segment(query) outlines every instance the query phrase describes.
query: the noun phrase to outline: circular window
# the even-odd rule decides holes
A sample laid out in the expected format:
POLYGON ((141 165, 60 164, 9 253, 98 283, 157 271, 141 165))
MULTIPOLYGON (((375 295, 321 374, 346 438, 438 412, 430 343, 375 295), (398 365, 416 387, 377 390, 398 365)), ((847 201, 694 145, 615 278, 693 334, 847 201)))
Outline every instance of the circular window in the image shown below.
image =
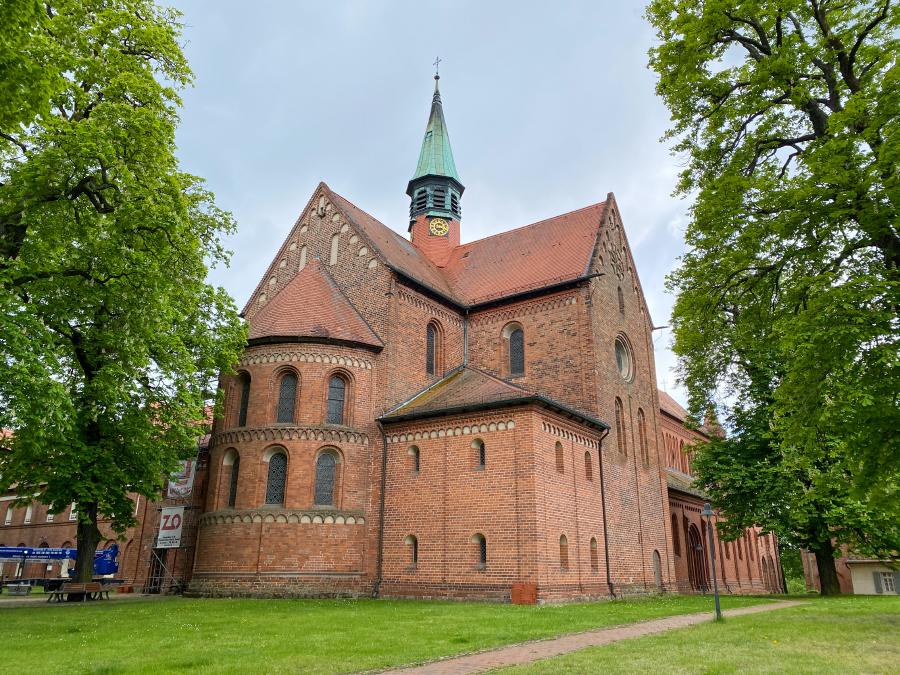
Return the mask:
POLYGON ((629 381, 632 379, 633 373, 631 353, 629 347, 622 336, 616 338, 615 343, 615 355, 617 368, 620 375, 624 380, 629 381))

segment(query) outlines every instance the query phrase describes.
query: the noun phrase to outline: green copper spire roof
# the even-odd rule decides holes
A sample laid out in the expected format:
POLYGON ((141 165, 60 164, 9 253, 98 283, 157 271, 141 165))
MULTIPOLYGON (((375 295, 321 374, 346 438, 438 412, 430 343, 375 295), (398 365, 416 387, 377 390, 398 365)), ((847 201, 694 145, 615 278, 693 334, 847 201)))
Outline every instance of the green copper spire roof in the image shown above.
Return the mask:
POLYGON ((435 88, 430 115, 413 180, 429 175, 446 176, 460 182, 456 169, 450 144, 449 137, 442 109, 442 104, 438 84, 439 76, 435 74, 435 88))

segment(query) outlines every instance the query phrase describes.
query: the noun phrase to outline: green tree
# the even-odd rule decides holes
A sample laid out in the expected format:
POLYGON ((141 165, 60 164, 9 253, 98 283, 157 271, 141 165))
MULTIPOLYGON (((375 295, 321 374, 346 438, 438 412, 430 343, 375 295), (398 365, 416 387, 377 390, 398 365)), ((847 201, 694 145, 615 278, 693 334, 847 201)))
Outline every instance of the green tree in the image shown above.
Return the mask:
POLYGON ((5 0, 0 6, 0 138, 10 141, 9 133, 20 125, 30 123, 38 112, 49 110, 51 91, 62 83, 59 70, 51 67, 41 48, 34 49, 46 36, 46 22, 49 18, 40 0, 5 0))
MULTIPOLYGON (((133 523, 131 493, 158 496, 164 476, 182 458, 194 455, 216 373, 236 362, 246 334, 230 296, 205 282, 209 265, 228 262, 219 238, 234 228, 231 216, 217 207, 200 179, 180 170, 174 153, 179 92, 193 77, 180 48, 178 13, 156 7, 151 0, 56 0, 42 3, 43 18, 25 31, 27 57, 47 69, 47 79, 36 91, 51 93, 46 103, 32 99, 31 113, 0 119, 6 125, 0 144, 0 422, 14 431, 10 453, 0 453, 0 490, 14 486, 23 500, 35 495, 58 514, 72 502, 78 503, 78 579, 90 580, 99 535, 98 519, 107 517, 118 532, 133 523)), ((28 90, 27 83, 11 84, 12 90, 28 90)), ((17 26, 3 25, 4 37, 17 26)))
POLYGON ((816 551, 825 593, 836 592, 832 541, 875 553, 896 550, 900 467, 900 330, 900 234, 898 230, 900 127, 900 14, 892 0, 850 2, 826 0, 708 0, 652 0, 646 13, 660 38, 649 59, 659 76, 658 91, 670 110, 675 151, 689 157, 677 191, 695 197, 686 237, 689 249, 669 284, 679 294, 673 312, 674 346, 693 412, 719 400, 733 435, 702 450, 698 470, 707 490, 731 513, 734 525, 758 523, 816 551))

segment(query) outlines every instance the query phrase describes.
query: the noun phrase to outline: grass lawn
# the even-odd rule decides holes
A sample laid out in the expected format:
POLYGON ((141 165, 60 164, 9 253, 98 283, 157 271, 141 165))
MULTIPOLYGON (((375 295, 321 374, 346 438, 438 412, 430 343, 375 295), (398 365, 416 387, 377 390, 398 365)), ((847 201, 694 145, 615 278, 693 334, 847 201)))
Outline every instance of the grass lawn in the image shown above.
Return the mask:
POLYGON ((833 599, 809 598, 809 605, 730 619, 721 624, 710 623, 655 636, 625 641, 602 647, 592 648, 525 666, 507 669, 501 672, 518 675, 525 673, 632 673, 655 672, 678 673, 733 673, 756 672, 802 673, 900 673, 900 597, 847 596, 833 599))
MULTIPOLYGON (((710 597, 666 596, 634 600, 538 607, 491 604, 417 601, 263 600, 191 599, 103 602, 0 609, 0 624, 3 628, 0 662, 33 672, 150 673, 197 670, 220 673, 307 672, 326 673, 385 668, 522 641, 677 614, 711 610, 710 597)), ((764 598, 725 597, 722 605, 731 608, 766 602, 764 598)))

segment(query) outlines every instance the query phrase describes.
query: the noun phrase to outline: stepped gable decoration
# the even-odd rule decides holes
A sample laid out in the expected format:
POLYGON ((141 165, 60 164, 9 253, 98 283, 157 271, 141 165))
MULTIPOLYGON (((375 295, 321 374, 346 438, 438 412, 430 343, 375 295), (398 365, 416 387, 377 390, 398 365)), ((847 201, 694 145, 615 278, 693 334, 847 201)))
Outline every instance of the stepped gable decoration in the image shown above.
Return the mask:
POLYGON ((250 320, 249 340, 251 344, 255 341, 275 341, 279 339, 316 338, 336 340, 366 345, 380 349, 385 345, 366 322, 317 260, 313 260, 301 271, 263 307, 250 320))
POLYGON ((457 296, 438 267, 429 260, 406 239, 348 200, 330 189, 326 184, 322 183, 326 198, 344 215, 381 255, 388 267, 458 305, 465 305, 465 299, 457 296))

